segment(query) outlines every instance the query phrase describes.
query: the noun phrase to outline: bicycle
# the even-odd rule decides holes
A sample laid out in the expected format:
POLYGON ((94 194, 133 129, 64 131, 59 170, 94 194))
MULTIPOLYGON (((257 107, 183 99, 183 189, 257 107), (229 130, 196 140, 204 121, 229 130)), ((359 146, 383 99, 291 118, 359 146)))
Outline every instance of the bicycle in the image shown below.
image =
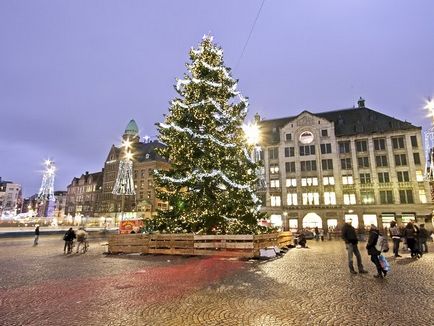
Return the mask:
POLYGON ((80 242, 78 242, 77 253, 80 253, 84 254, 88 251, 89 247, 89 243, 87 239, 84 240, 80 242))

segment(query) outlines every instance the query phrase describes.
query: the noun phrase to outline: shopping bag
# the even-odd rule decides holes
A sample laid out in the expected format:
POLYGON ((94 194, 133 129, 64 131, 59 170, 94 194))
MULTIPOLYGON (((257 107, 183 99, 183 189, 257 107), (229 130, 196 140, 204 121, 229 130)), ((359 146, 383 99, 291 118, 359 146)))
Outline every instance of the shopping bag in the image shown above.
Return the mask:
POLYGON ((382 255, 380 255, 378 256, 380 263, 380 264, 383 270, 388 271, 386 272, 390 271, 390 265, 386 258, 382 255))

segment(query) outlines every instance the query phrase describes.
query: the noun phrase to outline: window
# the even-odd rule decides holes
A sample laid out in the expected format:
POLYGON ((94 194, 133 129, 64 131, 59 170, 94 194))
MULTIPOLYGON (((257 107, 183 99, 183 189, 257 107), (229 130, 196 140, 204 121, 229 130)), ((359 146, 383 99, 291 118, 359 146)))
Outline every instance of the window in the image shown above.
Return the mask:
POLYGON ((367 141, 365 140, 358 140, 360 141, 356 141, 356 151, 359 152, 366 152, 367 150, 367 141))
POLYGON ((295 187, 297 186, 297 182, 296 178, 289 178, 287 179, 286 180, 286 187, 295 187))
POLYGON ((311 193, 302 193, 303 206, 304 205, 319 205, 319 193, 313 192, 309 192, 311 193))
POLYGON ((427 203, 427 198, 426 193, 424 189, 419 189, 419 198, 421 203, 427 203))
POLYGON ((408 182, 409 180, 409 175, 408 171, 398 171, 397 174, 398 182, 408 182))
POLYGON ((279 166, 276 164, 270 164, 270 172, 271 174, 275 174, 279 173, 279 166))
POLYGON ((287 133, 285 136, 286 141, 291 141, 292 139, 292 134, 291 133, 287 133))
POLYGON ((273 188, 278 188, 280 187, 280 183, 279 179, 272 179, 274 180, 270 180, 270 187, 273 188))
POLYGON ((394 137, 396 138, 392 138, 392 143, 393 149, 403 149, 404 147, 404 137, 394 137))
POLYGON ((384 167, 388 166, 387 157, 384 155, 380 155, 375 157, 376 162, 376 166, 379 167, 384 167))
POLYGON ((294 147, 285 147, 285 157, 292 157, 296 154, 294 152, 294 147))
POLYGON ((419 153, 413 153, 414 163, 416 165, 420 165, 421 163, 420 157, 419 153))
POLYGON ((327 154, 332 153, 331 144, 329 143, 325 144, 322 144, 320 145, 321 149, 321 154, 327 154))
POLYGON ((272 147, 274 148, 269 148, 268 151, 269 158, 270 160, 277 159, 278 159, 278 147, 272 147))
POLYGON ((277 206, 281 206, 281 196, 272 195, 271 197, 270 195, 271 199, 271 206, 275 207, 277 206))
POLYGON ((325 159, 323 160, 322 161, 322 169, 325 170, 333 170, 333 163, 332 159, 325 159))
POLYGON ((360 176, 360 183, 363 184, 369 184, 371 183, 370 174, 371 173, 361 173, 360 176))
POLYGON ((358 160, 358 167, 361 168, 369 168, 369 160, 367 156, 365 157, 359 157, 358 160))
POLYGON ((374 196, 374 192, 372 191, 361 191, 361 200, 362 204, 374 204, 375 202, 374 196))
POLYGON ((350 142, 348 141, 344 142, 340 142, 338 143, 339 147, 339 153, 350 153, 350 142))
POLYGON ((287 193, 287 205, 296 205, 298 204, 297 197, 297 193, 287 193))
POLYGON ((335 181, 333 176, 325 176, 327 177, 323 177, 323 184, 326 185, 335 185, 335 181))
POLYGON ((295 169, 295 162, 285 162, 285 169, 286 173, 296 172, 295 169))
POLYGON ((324 192, 324 204, 327 205, 336 205, 336 196, 335 192, 324 192))
POLYGON ((302 161, 300 162, 301 166, 301 171, 315 171, 317 170, 316 165, 316 161, 312 160, 313 161, 302 161))
POLYGON ((411 144, 413 148, 417 148, 418 147, 417 136, 412 136, 410 137, 411 139, 411 144))
POLYGON ((322 137, 328 137, 328 130, 326 129, 322 129, 321 132, 322 137))
POLYGON ((398 154, 396 155, 395 156, 395 165, 398 166, 403 166, 407 165, 406 154, 398 154))
POLYGON ((403 204, 407 204, 414 203, 412 190, 410 189, 406 189, 408 190, 399 190, 400 202, 403 204))
POLYGON ((386 143, 384 138, 380 138, 378 139, 374 139, 374 148, 376 151, 385 150, 385 143, 386 143))
POLYGON ((302 178, 301 181, 301 185, 304 186, 318 186, 318 178, 314 177, 310 178, 302 178))
POLYGON ((345 185, 350 185, 354 183, 353 180, 353 176, 351 175, 345 175, 343 176, 342 177, 342 184, 345 185))
POLYGON ((388 183, 390 182, 389 173, 387 172, 382 172, 378 173, 379 184, 380 183, 388 183))
POLYGON ((341 159, 341 168, 344 169, 352 169, 352 163, 351 158, 343 158, 345 159, 341 159))
POLYGON ((388 191, 380 191, 380 203, 383 204, 392 204, 393 202, 393 194, 391 190, 386 190, 388 191))
POLYGON ((300 152, 300 156, 314 155, 315 153, 315 146, 313 145, 307 145, 305 146, 300 146, 299 148, 300 152))
POLYGON ((347 205, 352 205, 356 204, 356 197, 354 193, 347 193, 343 195, 344 200, 344 204, 347 205))
POLYGON ((416 181, 419 182, 423 182, 424 180, 423 172, 420 170, 416 170, 416 181))

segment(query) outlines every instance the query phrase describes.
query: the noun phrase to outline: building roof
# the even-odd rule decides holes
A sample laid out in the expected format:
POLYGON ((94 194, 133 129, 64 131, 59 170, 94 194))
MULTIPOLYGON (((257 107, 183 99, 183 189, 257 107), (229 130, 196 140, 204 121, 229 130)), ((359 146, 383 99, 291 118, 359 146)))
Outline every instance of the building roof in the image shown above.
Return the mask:
POLYGON ((134 160, 139 162, 150 161, 167 161, 159 155, 157 154, 156 149, 159 148, 164 147, 164 145, 156 140, 153 141, 147 142, 141 142, 133 143, 133 149, 132 151, 134 155, 134 160))
POLYGON ((421 129, 421 127, 417 127, 406 121, 402 121, 379 112, 365 107, 359 107, 316 113, 312 113, 307 111, 303 111, 299 115, 295 116, 269 120, 263 120, 259 122, 261 132, 266 143, 274 143, 279 141, 279 130, 287 124, 295 119, 304 112, 307 112, 313 115, 327 120, 334 123, 336 137, 349 136, 363 134, 382 133, 402 130, 421 129))
POLYGON ((127 126, 125 130, 124 135, 130 135, 134 137, 138 136, 139 134, 139 129, 134 119, 131 119, 127 126))

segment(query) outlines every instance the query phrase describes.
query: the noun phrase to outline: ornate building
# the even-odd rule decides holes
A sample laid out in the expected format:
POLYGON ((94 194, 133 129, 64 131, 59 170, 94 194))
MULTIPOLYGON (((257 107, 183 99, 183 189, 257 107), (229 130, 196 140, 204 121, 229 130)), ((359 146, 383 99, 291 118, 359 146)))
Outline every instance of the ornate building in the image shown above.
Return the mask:
POLYGON ((359 99, 357 108, 318 113, 302 112, 296 116, 272 120, 263 120, 259 122, 262 137, 261 146, 263 150, 267 187, 260 192, 264 203, 263 210, 270 214, 271 221, 286 228, 295 229, 305 227, 333 228, 341 226, 345 220, 351 219, 355 227, 363 227, 372 223, 384 228, 393 220, 404 223, 412 220, 432 226, 432 202, 429 183, 424 179, 425 156, 422 141, 421 128, 365 107, 364 99, 359 99))
POLYGON ((10 181, 2 181, 0 176, 0 219, 4 218, 9 219, 20 213, 22 208, 22 192, 21 185, 14 183, 10 181))
POLYGON ((124 133, 122 139, 131 143, 130 150, 132 154, 133 168, 133 177, 136 195, 116 195, 112 193, 116 180, 119 167, 119 163, 123 154, 121 148, 112 145, 104 165, 102 180, 102 187, 98 202, 98 209, 95 216, 102 216, 119 220, 121 217, 123 205, 123 218, 129 218, 133 217, 144 218, 150 218, 155 214, 157 209, 166 207, 166 203, 159 200, 156 196, 153 181, 152 171, 155 169, 168 169, 170 165, 154 151, 163 145, 157 141, 150 141, 146 138, 144 142, 140 141, 139 131, 135 121, 131 120, 128 124, 124 133), (122 199, 124 202, 122 206, 122 199))

